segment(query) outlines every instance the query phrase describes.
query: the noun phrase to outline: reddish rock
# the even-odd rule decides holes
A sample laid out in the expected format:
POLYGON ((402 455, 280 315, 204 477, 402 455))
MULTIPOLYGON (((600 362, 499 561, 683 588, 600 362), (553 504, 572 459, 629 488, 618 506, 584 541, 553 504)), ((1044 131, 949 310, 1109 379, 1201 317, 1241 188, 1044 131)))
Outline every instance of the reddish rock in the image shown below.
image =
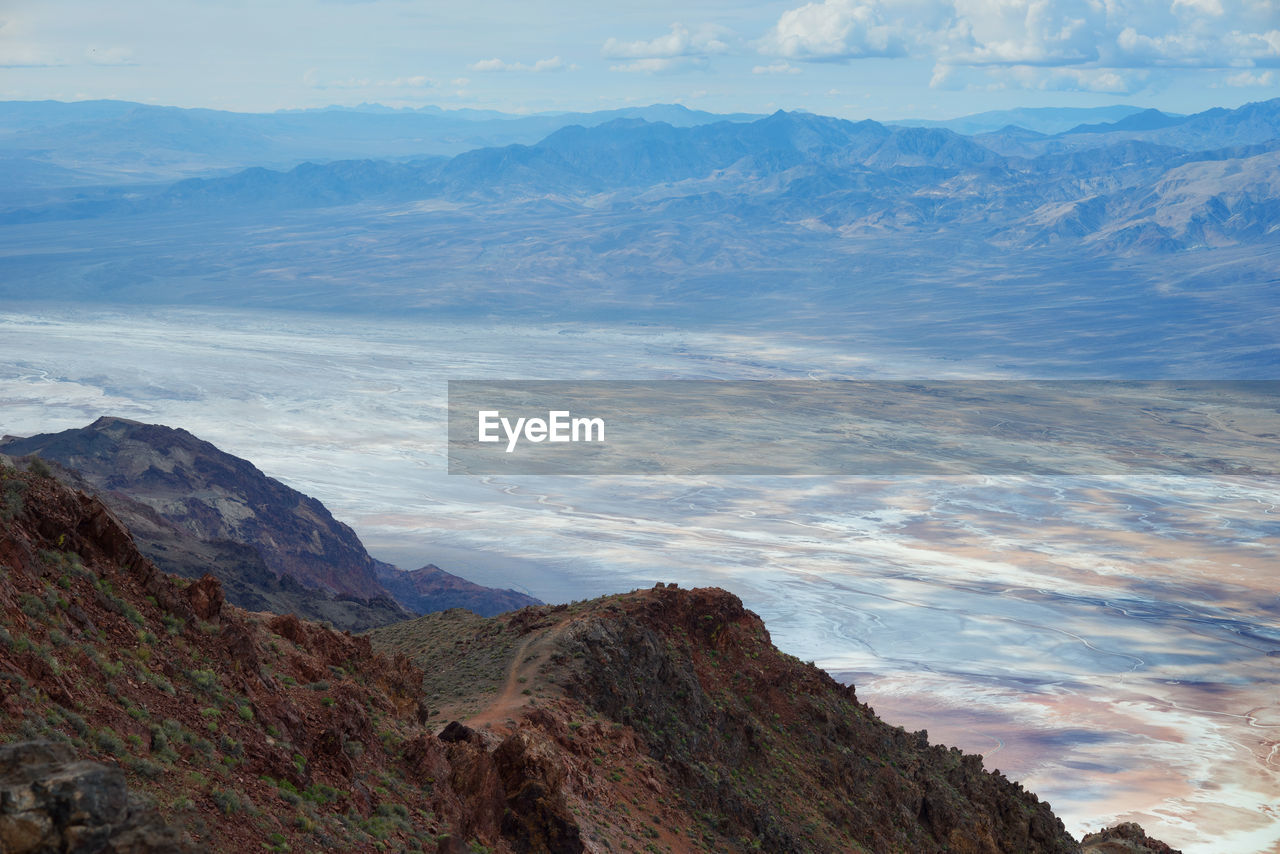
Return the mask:
POLYGON ((186 594, 195 615, 203 620, 212 620, 220 615, 224 602, 223 592, 220 582, 213 576, 207 574, 187 587, 186 594))

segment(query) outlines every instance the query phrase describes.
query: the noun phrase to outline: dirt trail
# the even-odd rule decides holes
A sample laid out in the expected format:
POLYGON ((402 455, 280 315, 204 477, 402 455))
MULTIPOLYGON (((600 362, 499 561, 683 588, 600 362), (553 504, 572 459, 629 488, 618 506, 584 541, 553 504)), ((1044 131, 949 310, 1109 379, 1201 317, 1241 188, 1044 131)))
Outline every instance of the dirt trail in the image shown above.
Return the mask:
POLYGON ((523 692, 534 690, 536 685, 540 693, 545 694, 547 686, 537 679, 541 667, 549 658, 555 643, 567 625, 567 619, 545 630, 535 630, 515 649, 502 690, 489 704, 463 722, 473 728, 485 727, 505 729, 509 720, 513 720, 520 709, 527 706, 533 695, 523 692))

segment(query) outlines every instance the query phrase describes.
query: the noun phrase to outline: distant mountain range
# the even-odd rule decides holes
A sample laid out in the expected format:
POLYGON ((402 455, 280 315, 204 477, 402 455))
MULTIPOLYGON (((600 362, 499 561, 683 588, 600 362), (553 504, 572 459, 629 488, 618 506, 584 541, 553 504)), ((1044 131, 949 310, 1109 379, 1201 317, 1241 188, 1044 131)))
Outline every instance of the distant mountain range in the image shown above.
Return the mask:
POLYGON ((0 174, 20 176, 0 194, 0 299, 136 305, 211 306, 467 317, 782 326, 956 357, 974 353, 997 364, 1018 365, 1032 350, 1039 366, 1138 371, 1141 376, 1257 374, 1280 362, 1275 281, 1280 274, 1277 154, 1280 149, 1280 99, 1180 116, 1135 109, 1056 115, 1071 126, 1051 133, 1010 125, 968 136, 945 127, 910 127, 792 112, 729 119, 668 107, 574 116, 507 118, 350 110, 244 117, 207 111, 141 110, 108 104, 83 105, 92 118, 58 125, 72 105, 0 107, 25 114, 0 139, 0 174), (434 156, 413 124, 446 120, 469 129, 539 130, 538 137, 434 156), (362 154, 268 169, 267 149, 293 157, 307 149, 298 139, 362 154), (144 161, 174 154, 188 178, 161 181, 144 161), (41 150, 14 148, 28 134, 41 134, 41 150), (211 158, 244 166, 210 175, 211 158), (1018 330, 993 338, 989 331, 1014 320, 1018 330))
POLYGON ((607 194, 610 206, 672 206, 679 200, 718 207, 725 215, 748 215, 767 206, 769 218, 791 222, 809 220, 843 231, 936 229, 945 226, 977 226, 986 240, 998 245, 1043 245, 1059 242, 1095 243, 1118 251, 1162 251, 1269 240, 1276 220, 1275 150, 1280 149, 1280 100, 1181 117, 1150 111, 1133 113, 1113 123, 1085 124, 1053 137, 1010 132, 974 138, 944 128, 898 127, 782 111, 761 120, 681 125, 621 117, 596 125, 563 127, 535 144, 476 149, 453 157, 411 161, 364 160, 301 165, 285 173, 256 167, 227 177, 185 179, 158 193, 111 202, 85 201, 8 212, 9 221, 188 212, 194 216, 255 208, 323 207, 436 199, 475 205, 558 199, 578 205, 607 194))
POLYGON ((78 184, 134 184, 253 165, 289 168, 302 162, 357 158, 406 158, 455 154, 481 147, 534 142, 569 124, 591 126, 622 118, 637 118, 684 126, 720 121, 748 121, 760 116, 714 114, 674 105, 631 107, 587 113, 518 115, 484 111, 431 109, 406 111, 371 108, 244 113, 159 106, 119 101, 12 101, 0 103, 0 159, 30 170, 61 169, 60 178, 78 184))
POLYGON ((1113 122, 1144 110, 1140 107, 1125 104, 1090 108, 1022 108, 990 111, 944 120, 900 119, 886 123, 902 126, 945 128, 962 134, 972 135, 995 131, 1011 126, 1044 134, 1054 134, 1068 131, 1082 124, 1090 123, 1113 122))
POLYGON ((248 609, 298 614, 349 629, 366 628, 433 611, 461 606, 488 616, 539 602, 516 591, 485 588, 430 565, 408 573, 370 557, 352 529, 334 519, 321 503, 263 474, 248 461, 232 456, 182 430, 104 416, 85 428, 0 441, 0 454, 21 457, 35 455, 64 467, 63 478, 73 485, 98 494, 132 530, 143 552, 165 571, 194 578, 210 571, 221 580, 230 601, 248 609))

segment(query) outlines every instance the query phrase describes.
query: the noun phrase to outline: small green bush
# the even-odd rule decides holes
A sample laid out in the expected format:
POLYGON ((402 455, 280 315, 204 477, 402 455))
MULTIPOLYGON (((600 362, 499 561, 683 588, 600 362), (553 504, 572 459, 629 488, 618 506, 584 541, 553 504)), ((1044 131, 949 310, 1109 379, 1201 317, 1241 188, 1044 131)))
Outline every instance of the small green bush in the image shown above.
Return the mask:
POLYGON ((214 789, 211 793, 211 798, 216 806, 224 815, 229 816, 241 812, 244 808, 243 803, 239 795, 235 792, 229 789, 214 789))
POLYGON ((150 780, 155 780, 160 778, 164 772, 163 766, 150 760, 143 758, 129 760, 128 765, 129 769, 140 777, 150 780))
POLYGON ((208 670, 193 670, 188 672, 187 676, 196 687, 207 693, 212 693, 217 690, 219 683, 217 674, 208 670))
POLYGON ((26 482, 20 479, 6 479, 0 489, 0 519, 7 521, 14 519, 24 511, 24 505, 23 494, 26 489, 26 482))
POLYGON ((106 753, 113 755, 119 755, 125 751, 125 744, 114 731, 109 727, 104 727, 98 731, 95 737, 94 742, 97 748, 106 753))
POLYGON ((19 599, 20 610, 30 618, 43 621, 47 612, 45 604, 37 597, 29 593, 21 593, 19 599))

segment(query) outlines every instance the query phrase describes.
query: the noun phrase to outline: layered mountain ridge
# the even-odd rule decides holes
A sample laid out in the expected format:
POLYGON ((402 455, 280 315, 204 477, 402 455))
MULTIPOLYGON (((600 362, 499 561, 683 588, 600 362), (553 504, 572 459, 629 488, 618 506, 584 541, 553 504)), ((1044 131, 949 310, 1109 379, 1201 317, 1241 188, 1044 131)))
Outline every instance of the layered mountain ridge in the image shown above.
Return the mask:
POLYGON ((959 229, 998 245, 1033 247, 1056 241, 1095 243, 1111 251, 1163 251, 1257 242, 1271 236, 1276 199, 1274 151, 1280 144, 1280 99, 1185 116, 1170 116, 1153 110, 1048 136, 1013 128, 972 138, 941 127, 905 127, 780 111, 763 119, 675 125, 632 117, 560 128, 536 143, 476 149, 451 157, 409 161, 353 160, 301 165, 283 172, 257 167, 224 177, 185 179, 160 192, 135 198, 13 209, 3 215, 9 222, 178 212, 198 216, 257 208, 309 208, 431 200, 474 206, 558 200, 576 207, 669 206, 676 199, 714 201, 726 213, 744 214, 767 205, 776 224, 812 220, 846 233, 888 228, 926 233, 959 229), (1094 215, 1058 222, 1062 204, 1089 205, 1094 215))

